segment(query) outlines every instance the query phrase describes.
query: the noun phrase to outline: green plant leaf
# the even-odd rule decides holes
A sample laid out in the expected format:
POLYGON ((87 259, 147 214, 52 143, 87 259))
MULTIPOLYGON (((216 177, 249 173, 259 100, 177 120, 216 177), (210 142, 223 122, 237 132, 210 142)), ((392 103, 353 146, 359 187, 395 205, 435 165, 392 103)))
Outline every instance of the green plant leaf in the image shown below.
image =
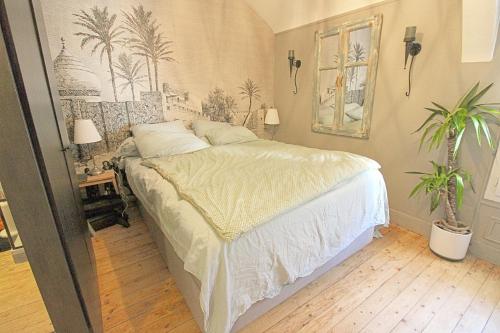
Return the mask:
POLYGON ((477 82, 459 101, 457 105, 457 108, 462 107, 465 105, 467 105, 470 100, 476 93, 478 89, 480 82, 477 82))
POLYGON ((439 205, 440 201, 440 192, 438 192, 434 191, 431 196, 431 205, 430 209, 431 213, 435 211, 439 205))
MULTIPOLYGON (((431 111, 433 112, 424 122, 418 129, 413 132, 414 133, 418 132, 424 128, 435 116, 441 114, 437 111, 431 111)), ((425 108, 429 110, 431 109, 425 108)))
POLYGON ((420 151, 424 144, 426 138, 429 134, 431 130, 437 126, 439 125, 435 123, 433 123, 427 127, 422 135, 421 140, 420 138, 419 151, 420 151))
POLYGON ((472 122, 476 132, 477 141, 479 146, 481 146, 481 141, 480 126, 479 121, 477 118, 478 115, 472 116, 471 114, 470 118, 472 122))
POLYGON ((453 153, 453 158, 456 158, 461 142, 461 141, 463 137, 464 132, 465 134, 465 128, 463 128, 459 133, 457 136, 455 145, 453 153))
POLYGON ((489 146, 492 148, 493 148, 493 144, 491 136, 488 125, 487 124, 483 117, 476 115, 476 117, 478 120, 481 126, 484 136, 485 136, 489 146))
POLYGON ((461 207, 463 203, 464 183, 463 179, 461 175, 457 173, 455 173, 454 176, 456 180, 456 193, 457 205, 459 208, 461 207))
POLYGON ((500 106, 500 103, 479 103, 481 104, 477 104, 476 106, 500 106))
POLYGON ((446 108, 434 102, 431 102, 432 104, 438 108, 443 116, 446 116, 449 112, 446 108))
POLYGON ((429 151, 434 147, 438 148, 441 143, 443 140, 447 132, 447 128, 446 124, 442 124, 436 131, 432 136, 432 138, 429 147, 429 151))
MULTIPOLYGON (((493 85, 493 83, 491 83, 474 96, 471 99, 468 104, 470 105, 474 105, 474 103, 475 103, 484 96, 484 95, 493 85)), ((478 83, 479 85, 479 82, 478 83)))
POLYGON ((412 197, 422 190, 426 184, 424 183, 426 182, 421 182, 417 184, 411 192, 409 196, 410 198, 412 197))

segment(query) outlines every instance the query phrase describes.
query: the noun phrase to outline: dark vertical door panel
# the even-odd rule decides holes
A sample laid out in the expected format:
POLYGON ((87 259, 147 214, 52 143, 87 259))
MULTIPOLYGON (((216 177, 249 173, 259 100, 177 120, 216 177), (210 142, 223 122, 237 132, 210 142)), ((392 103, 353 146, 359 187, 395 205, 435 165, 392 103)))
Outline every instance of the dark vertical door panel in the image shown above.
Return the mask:
POLYGON ((53 211, 54 218, 72 275, 74 284, 87 322, 94 332, 100 332, 102 329, 100 305, 93 251, 87 226, 83 218, 72 158, 64 149, 70 143, 64 124, 53 80, 52 65, 42 17, 38 1, 20 0, 4 0, 5 9, 12 49, 15 54, 16 70, 15 77, 24 111, 31 119, 30 135, 34 146, 38 147, 38 165, 45 178, 45 186, 53 211))
MULTIPOLYGON (((34 275, 54 327, 59 332, 88 332, 88 322, 84 314, 78 292, 75 287, 61 239, 54 220, 53 211, 45 188, 44 177, 40 172, 36 157, 38 149, 32 145, 30 134, 31 123, 29 118, 25 117, 19 100, 4 37, 0 35, 0 143, 0 177, 4 189, 9 199, 9 205, 13 215, 34 275)), ((0 1, 0 20, 3 36, 8 29, 3 3, 0 1)))
POLYGON ((49 199, 46 194, 43 179, 39 171, 34 149, 31 144, 28 130, 18 98, 5 47, 4 39, 0 37, 0 102, 0 170, 0 177, 4 189, 9 199, 9 205, 13 215, 33 272, 54 327, 61 332, 88 332, 88 324, 81 307, 81 303, 71 275, 59 234, 54 221, 49 199))

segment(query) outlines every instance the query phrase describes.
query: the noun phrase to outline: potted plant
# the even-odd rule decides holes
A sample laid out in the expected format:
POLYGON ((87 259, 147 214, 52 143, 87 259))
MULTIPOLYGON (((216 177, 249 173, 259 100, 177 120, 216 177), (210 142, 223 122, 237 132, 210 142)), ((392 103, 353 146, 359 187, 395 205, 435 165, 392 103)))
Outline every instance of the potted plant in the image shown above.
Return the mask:
POLYGON ((448 109, 432 101, 433 107, 424 108, 432 113, 415 132, 422 132, 420 147, 427 146, 429 150, 440 148, 445 142, 447 146, 447 158, 445 166, 431 160, 433 171, 429 173, 417 172, 408 173, 420 175, 420 181, 411 192, 410 197, 414 196, 418 193, 423 191, 426 195, 430 195, 430 210, 432 214, 441 204, 445 213, 445 218, 433 222, 432 226, 429 246, 433 252, 443 257, 454 260, 461 260, 465 257, 472 235, 471 227, 457 220, 457 208, 462 207, 464 189, 466 185, 470 185, 472 189, 472 176, 466 171, 461 169, 457 157, 466 131, 470 128, 475 129, 475 140, 480 146, 483 136, 492 150, 495 144, 486 121, 495 120, 500 113, 496 107, 498 103, 480 103, 479 101, 490 88, 492 84, 479 91, 479 81, 459 100, 454 108, 448 109))

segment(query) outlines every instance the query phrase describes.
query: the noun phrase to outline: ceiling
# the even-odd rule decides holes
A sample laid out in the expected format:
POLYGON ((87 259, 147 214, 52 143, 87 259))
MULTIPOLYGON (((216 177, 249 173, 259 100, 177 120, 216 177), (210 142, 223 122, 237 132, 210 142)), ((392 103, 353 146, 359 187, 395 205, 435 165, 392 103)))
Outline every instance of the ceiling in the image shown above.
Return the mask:
POLYGON ((246 0, 249 5, 256 11, 259 16, 263 18, 275 33, 277 33, 344 13, 388 0, 246 0))
MULTIPOLYGON (((270 26, 274 33, 277 33, 318 21, 378 3, 395 0, 245 0, 256 12, 270 26)), ((490 62, 494 54, 500 20, 500 0, 463 0, 462 27, 462 62, 490 62)))

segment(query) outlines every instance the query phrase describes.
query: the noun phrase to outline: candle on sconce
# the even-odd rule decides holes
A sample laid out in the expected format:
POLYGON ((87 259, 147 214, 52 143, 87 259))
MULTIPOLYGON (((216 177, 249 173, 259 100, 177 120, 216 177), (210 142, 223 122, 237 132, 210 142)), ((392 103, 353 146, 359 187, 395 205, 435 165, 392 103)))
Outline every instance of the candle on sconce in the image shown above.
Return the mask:
POLYGON ((416 37, 416 26, 408 26, 410 27, 406 27, 406 29, 404 39, 403 41, 406 42, 410 42, 415 41, 416 37))
POLYGON ((294 54, 294 50, 289 50, 288 53, 288 57, 289 59, 293 59, 295 58, 294 54))

